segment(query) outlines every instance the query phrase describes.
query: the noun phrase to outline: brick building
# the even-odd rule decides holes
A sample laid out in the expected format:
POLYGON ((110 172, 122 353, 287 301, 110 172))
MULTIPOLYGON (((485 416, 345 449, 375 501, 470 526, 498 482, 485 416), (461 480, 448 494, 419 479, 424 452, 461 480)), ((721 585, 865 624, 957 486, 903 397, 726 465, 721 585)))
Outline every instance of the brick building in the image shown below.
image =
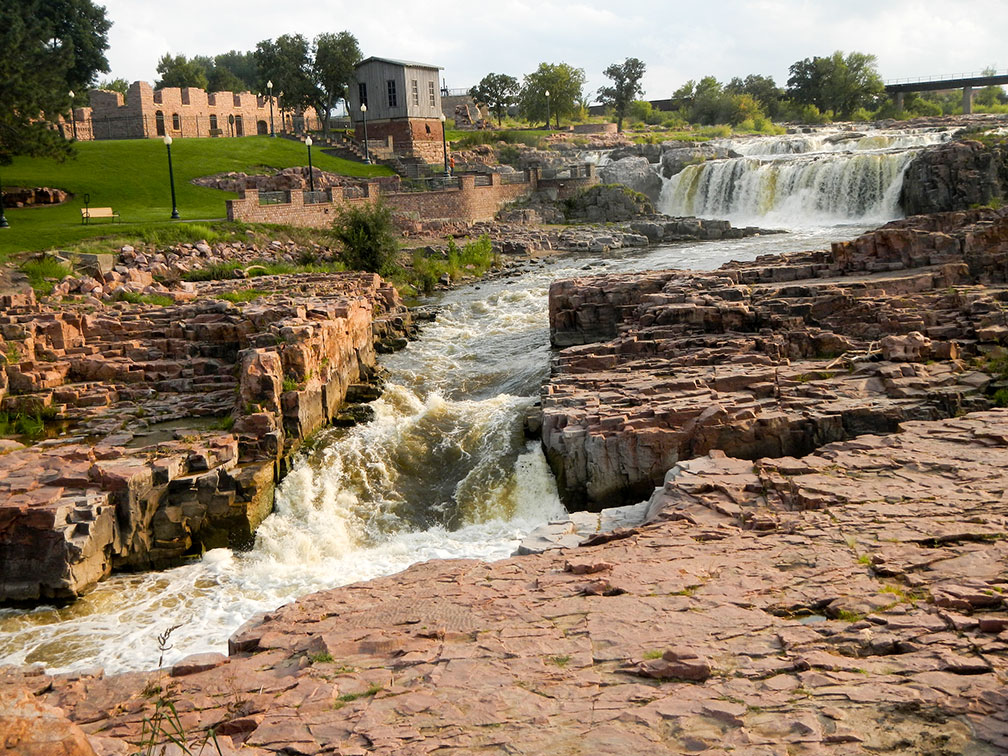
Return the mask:
MULTIPOLYGON (((75 137, 80 140, 176 137, 240 136, 270 133, 271 110, 269 98, 246 92, 210 92, 197 88, 166 88, 154 90, 150 84, 139 81, 132 84, 125 98, 118 92, 92 89, 89 94, 90 107, 74 109, 71 122, 62 121, 59 126, 67 138, 75 137)), ((283 131, 285 125, 298 131, 306 119, 318 121, 312 109, 293 118, 287 113, 282 113, 275 97, 272 114, 275 131, 283 131)))
POLYGON ((370 57, 358 63, 355 69, 356 83, 350 87, 350 112, 357 140, 363 140, 365 115, 368 140, 386 142, 391 136, 394 151, 401 156, 418 158, 428 163, 437 163, 443 160, 441 91, 439 85, 440 66, 375 57, 370 57), (361 103, 366 104, 366 114, 361 111, 361 103))

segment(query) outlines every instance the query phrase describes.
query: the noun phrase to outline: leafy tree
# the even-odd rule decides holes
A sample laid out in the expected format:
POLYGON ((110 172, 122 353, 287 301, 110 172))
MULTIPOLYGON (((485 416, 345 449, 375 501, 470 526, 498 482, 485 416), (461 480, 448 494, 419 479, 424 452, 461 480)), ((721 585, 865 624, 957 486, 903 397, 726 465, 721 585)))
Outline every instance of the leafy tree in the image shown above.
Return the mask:
POLYGON ((617 131, 622 131, 623 121, 628 105, 644 93, 640 83, 646 69, 645 63, 634 57, 629 57, 621 64, 614 63, 607 67, 602 73, 614 83, 610 86, 601 87, 598 91, 598 95, 602 103, 613 107, 617 120, 617 131))
POLYGON ((884 87, 876 68, 876 56, 853 51, 845 57, 842 51, 837 51, 827 58, 816 57, 796 62, 789 68, 788 95, 794 102, 805 105, 814 105, 821 111, 832 110, 836 118, 847 119, 859 108, 873 105, 876 98, 883 93, 884 87))
POLYGON ((98 89, 117 92, 125 96, 128 92, 130 84, 125 78, 119 78, 102 80, 97 86, 98 89))
POLYGON ((333 225, 334 234, 343 244, 343 261, 351 269, 380 273, 389 269, 394 263, 398 248, 398 237, 395 230, 391 209, 379 200, 376 204, 349 205, 341 211, 333 225))
POLYGON ((259 91, 258 82, 258 72, 254 52, 240 52, 236 50, 232 50, 226 53, 219 54, 214 57, 215 68, 219 70, 226 70, 242 81, 243 85, 240 89, 244 91, 259 91))
POLYGON ((258 91, 265 91, 267 81, 272 80, 274 84, 273 92, 284 93, 280 102, 282 109, 304 109, 318 101, 319 97, 313 73, 311 50, 308 40, 300 34, 285 34, 274 40, 265 40, 258 43, 254 54, 258 70, 258 91))
POLYGON ((500 127, 503 115, 509 106, 515 103, 521 90, 518 80, 510 75, 494 73, 489 73, 475 86, 470 89, 469 94, 478 105, 488 107, 496 117, 500 127))
POLYGON ((524 77, 524 83, 519 98, 519 107, 524 117, 531 122, 546 118, 547 114, 554 117, 558 129, 561 116, 570 117, 579 111, 585 79, 584 70, 565 63, 555 64, 541 63, 536 71, 524 77), (549 98, 544 94, 549 91, 549 98))
POLYGON ((327 130, 328 120, 327 115, 339 100, 348 101, 348 89, 354 79, 354 70, 357 63, 363 58, 356 37, 348 31, 342 31, 337 34, 325 33, 318 35, 313 42, 314 56, 312 70, 316 86, 317 99, 315 103, 316 110, 322 119, 323 130, 327 130))
POLYGON ((71 145, 46 123, 70 110, 69 90, 84 92, 94 84, 97 74, 110 70, 104 53, 108 46, 107 34, 111 24, 105 17, 104 9, 86 0, 20 0, 0 3, 0 151, 0 164, 9 164, 15 155, 51 156, 64 159, 71 151, 71 145))
POLYGON ((781 111, 781 101, 784 96, 784 90, 778 87, 772 77, 749 74, 744 80, 738 77, 733 78, 724 88, 727 93, 751 96, 759 105, 762 111, 771 118, 777 118, 781 111))
MULTIPOLYGON (((1002 86, 996 85, 991 85, 982 88, 974 94, 974 104, 986 107, 990 107, 1008 102, 1008 99, 1002 86)), ((983 76, 993 76, 997 74, 997 70, 995 66, 989 66, 982 71, 983 76)))
POLYGON ((154 84, 155 89, 170 87, 186 88, 191 87, 207 89, 209 85, 206 68, 204 63, 195 58, 191 60, 187 59, 185 55, 172 56, 171 54, 165 54, 160 58, 156 69, 160 77, 154 84))
POLYGON ((239 92, 247 91, 251 90, 248 84, 228 69, 220 66, 214 65, 209 71, 207 76, 208 82, 208 91, 215 92, 239 92))

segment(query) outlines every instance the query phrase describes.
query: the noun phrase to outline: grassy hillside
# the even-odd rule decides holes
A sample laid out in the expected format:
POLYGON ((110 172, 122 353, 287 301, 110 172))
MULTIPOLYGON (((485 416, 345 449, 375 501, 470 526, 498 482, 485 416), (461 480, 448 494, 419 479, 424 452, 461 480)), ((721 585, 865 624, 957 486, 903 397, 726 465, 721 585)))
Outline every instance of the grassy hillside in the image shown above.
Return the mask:
MULTIPOLYGON (((53 249, 114 231, 119 235, 159 225, 179 224, 170 220, 171 202, 166 147, 160 139, 83 142, 77 145, 77 156, 63 163, 48 159, 17 158, 12 165, 0 169, 3 186, 48 187, 64 189, 74 196, 61 206, 5 210, 11 228, 0 230, 0 261, 15 252, 53 249), (80 214, 85 192, 90 195, 90 207, 111 207, 120 213, 121 221, 113 230, 108 220, 97 220, 84 227, 80 214)), ((271 169, 308 165, 305 145, 287 139, 253 136, 240 138, 179 138, 172 143, 172 158, 178 209, 183 221, 225 218, 225 200, 236 194, 194 186, 190 179, 226 171, 261 173, 271 169)), ((391 175, 391 170, 383 166, 365 165, 328 156, 315 147, 312 152, 313 165, 322 170, 353 176, 391 175)))

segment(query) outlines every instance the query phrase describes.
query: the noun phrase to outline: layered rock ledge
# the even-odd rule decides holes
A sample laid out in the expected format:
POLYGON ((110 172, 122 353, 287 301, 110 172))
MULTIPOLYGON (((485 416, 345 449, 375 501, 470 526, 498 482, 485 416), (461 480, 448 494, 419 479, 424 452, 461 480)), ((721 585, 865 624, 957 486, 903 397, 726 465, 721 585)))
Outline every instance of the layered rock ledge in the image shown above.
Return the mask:
POLYGON ((729 264, 714 272, 667 271, 576 279, 554 283, 549 294, 552 343, 561 347, 542 395, 542 441, 567 506, 592 509, 646 498, 673 464, 715 449, 743 459, 804 455, 825 444, 869 433, 892 433, 906 420, 937 419, 991 406, 989 374, 978 367, 987 355, 1002 349, 1008 336, 1004 313, 1008 267, 1008 211, 978 210, 902 220, 831 249, 729 264))
MULTIPOLYGON (((778 756, 801 754, 997 754, 1008 750, 1008 606, 1008 508, 1003 471, 1008 464, 1008 411, 1000 410, 941 421, 905 423, 900 434, 833 443, 802 459, 735 460, 716 453, 682 463, 652 500, 654 524, 594 539, 596 544, 496 562, 440 561, 417 565, 396 576, 315 594, 247 623, 230 640, 230 654, 191 657, 163 670, 106 677, 94 672, 52 677, 10 667, 0 675, 0 695, 19 703, 0 715, 0 731, 46 718, 46 742, 87 743, 71 753, 126 754, 135 749, 159 699, 173 702, 188 742, 198 743, 214 727, 223 754, 449 754, 482 753, 660 754, 696 752, 778 756)), ((13 747, 33 742, 29 731, 13 747)))
POLYGON ((387 348, 404 339, 410 328, 409 315, 394 288, 374 274, 305 275, 255 279, 261 296, 239 305, 215 297, 248 284, 202 284, 193 303, 160 307, 119 303, 116 307, 64 304, 53 310, 28 296, 6 296, 0 323, 0 348, 7 361, 0 378, 1 407, 12 417, 48 419, 52 437, 26 446, 7 441, 0 459, 0 601, 72 600, 114 570, 158 568, 178 563, 183 556, 218 546, 243 547, 272 507, 273 487, 299 442, 327 423, 340 418, 349 389, 375 375, 375 343, 387 348))

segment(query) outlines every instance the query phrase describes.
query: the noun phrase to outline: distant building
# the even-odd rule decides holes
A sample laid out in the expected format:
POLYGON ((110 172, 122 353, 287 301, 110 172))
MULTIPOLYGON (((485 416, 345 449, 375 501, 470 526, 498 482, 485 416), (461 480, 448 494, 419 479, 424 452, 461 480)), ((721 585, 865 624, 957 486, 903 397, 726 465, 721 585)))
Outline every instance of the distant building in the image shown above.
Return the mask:
POLYGON ((439 73, 442 67, 421 63, 374 57, 370 57, 357 64, 355 71, 356 82, 350 88, 350 114, 358 141, 364 138, 364 115, 360 108, 362 103, 366 105, 367 139, 385 142, 391 137, 393 150, 400 155, 419 158, 429 163, 439 163, 443 158, 441 90, 439 84, 439 73))
MULTIPOLYGON (((92 89, 89 94, 90 107, 75 108, 71 122, 64 120, 59 124, 64 136, 81 140, 175 137, 241 136, 270 133, 270 98, 246 92, 208 92, 198 88, 166 88, 154 90, 150 84, 138 81, 131 85, 125 98, 118 92, 92 89)), ((279 105, 283 102, 274 97, 273 118, 275 131, 302 130, 306 119, 317 122, 313 109, 292 117, 289 110, 282 114, 279 105)))

